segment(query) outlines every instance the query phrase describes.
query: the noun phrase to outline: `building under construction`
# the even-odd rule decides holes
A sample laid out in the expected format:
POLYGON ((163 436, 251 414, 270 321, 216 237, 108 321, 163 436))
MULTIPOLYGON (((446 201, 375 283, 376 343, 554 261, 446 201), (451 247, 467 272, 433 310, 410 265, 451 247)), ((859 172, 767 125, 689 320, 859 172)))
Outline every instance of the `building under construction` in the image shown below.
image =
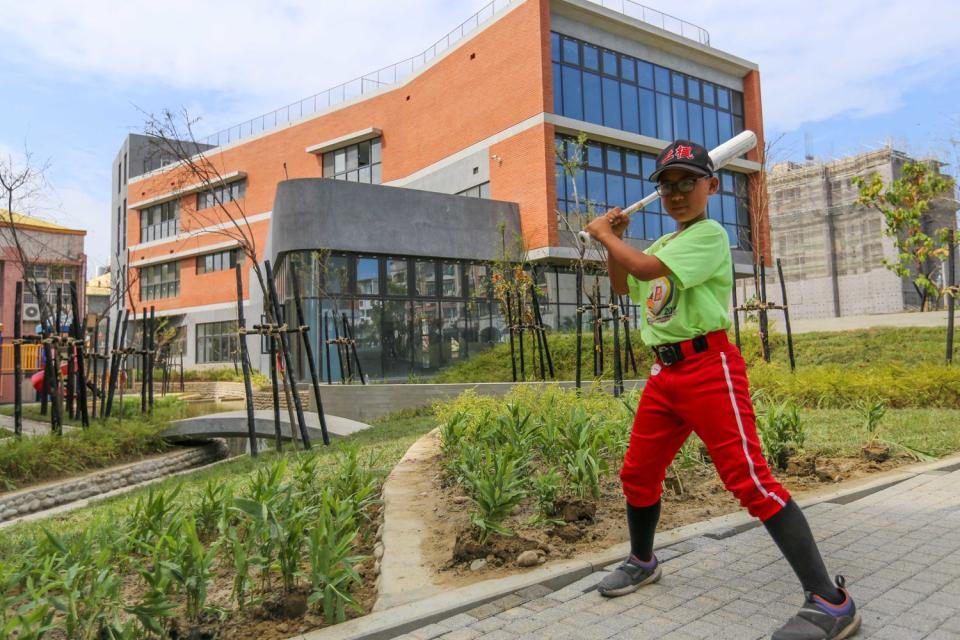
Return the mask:
MULTIPOLYGON (((808 319, 901 312, 919 309, 920 299, 910 279, 899 277, 883 265, 883 260, 893 261, 897 253, 891 238, 883 234, 884 222, 882 214, 876 210, 856 205, 859 190, 852 183, 853 178, 878 173, 886 184, 900 177, 904 164, 915 160, 901 151, 887 148, 830 162, 784 163, 775 165, 768 174, 769 211, 773 256, 781 259, 791 318, 808 319)), ((930 234, 943 227, 956 228, 956 201, 940 201, 933 206, 923 229, 930 234)), ((780 299, 779 287, 768 283, 770 300, 780 299)), ((935 277, 946 278, 946 268, 935 277)))

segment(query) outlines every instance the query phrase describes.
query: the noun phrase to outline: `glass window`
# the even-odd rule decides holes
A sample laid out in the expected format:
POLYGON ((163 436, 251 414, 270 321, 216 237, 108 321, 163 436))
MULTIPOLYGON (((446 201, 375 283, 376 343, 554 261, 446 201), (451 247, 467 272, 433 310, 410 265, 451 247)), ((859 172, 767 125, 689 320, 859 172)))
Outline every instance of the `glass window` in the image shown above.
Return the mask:
POLYGON ((705 107, 703 111, 704 123, 704 146, 709 149, 715 148, 719 143, 718 133, 717 112, 714 108, 705 107))
POLYGON ((180 216, 179 199, 162 203, 140 210, 140 243, 174 236, 179 233, 179 222, 180 216))
POLYGON ((565 62, 580 65, 579 46, 576 40, 564 37, 563 40, 563 61, 565 62))
POLYGON ((607 162, 606 167, 609 171, 622 172, 622 152, 620 148, 608 145, 606 149, 607 162))
POLYGON ((462 265, 458 263, 441 263, 442 289, 442 295, 445 297, 463 297, 462 274, 462 265))
POLYGON ((327 295, 331 295, 345 293, 349 291, 349 257, 340 255, 328 255, 323 262, 323 287, 324 291, 327 295))
POLYGON ((715 103, 715 98, 714 85, 707 82, 703 82, 703 102, 711 105, 715 103))
POLYGON ((560 36, 555 32, 551 32, 551 45, 552 61, 560 61, 560 36))
POLYGON ((639 89, 641 129, 641 134, 652 137, 657 137, 656 114, 656 109, 655 96, 654 92, 646 89, 639 89))
POLYGON ((584 112, 583 120, 597 124, 604 124, 602 104, 602 100, 601 79, 599 75, 588 72, 583 72, 584 112))
POLYGON ((603 55, 603 73, 615 77, 619 75, 618 73, 617 54, 613 52, 604 50, 603 55))
POLYGON ((673 110, 674 132, 674 139, 689 139, 687 103, 684 99, 672 98, 673 110))
POLYGON ((699 101, 701 98, 700 83, 698 79, 692 78, 688 78, 688 95, 691 100, 695 100, 699 101))
POLYGON ((207 273, 232 269, 238 262, 242 262, 242 252, 238 249, 233 249, 196 257, 196 272, 198 275, 207 273))
POLYGON ((743 115, 743 102, 742 93, 733 90, 732 95, 732 112, 736 115, 743 115))
POLYGON ((237 330, 237 324, 235 320, 220 322, 202 323, 196 324, 196 363, 228 362, 236 361, 239 349, 239 344, 237 330))
POLYGON ((562 83, 563 89, 563 115, 576 119, 583 119, 583 107, 581 77, 581 72, 577 69, 565 66, 563 69, 562 83))
POLYGON ((357 293, 361 295, 379 295, 380 289, 379 260, 376 258, 361 258, 357 258, 357 293))
POLYGON ((686 94, 685 87, 686 82, 684 76, 678 73, 672 73, 673 91, 674 95, 680 96, 684 96, 686 94))
POLYGON ((583 47, 583 66, 589 69, 595 70, 599 70, 599 55, 597 47, 585 44, 583 47))
POLYGON ((139 292, 141 301, 179 296, 179 261, 140 268, 140 288, 139 292))
POLYGON ((688 103, 688 129, 691 140, 701 145, 704 145, 703 126, 703 108, 698 104, 688 103))
POLYGON ((603 100, 604 112, 603 125, 618 129, 621 127, 620 107, 620 84, 618 80, 611 78, 603 77, 603 100))
POLYGON ((632 82, 636 82, 636 64, 634 59, 626 56, 621 56, 620 60, 621 70, 621 77, 626 80, 632 82))
POLYGON ((638 153, 634 151, 625 151, 625 172, 631 174, 636 175, 640 175, 640 157, 638 153))
POLYGON ((730 90, 722 87, 717 87, 716 98, 717 96, 717 106, 722 109, 729 110, 730 108, 730 90))
POLYGON ((489 288, 490 284, 487 266, 482 264, 470 264, 467 268, 468 289, 467 296, 477 298, 486 298, 490 296, 489 288))
POLYGON ((614 174, 607 174, 606 195, 606 204, 611 207, 616 206, 621 207, 625 207, 626 203, 624 195, 624 180, 623 176, 614 174))
POLYGON ((387 291, 388 295, 401 295, 405 296, 409 295, 408 267, 408 263, 406 259, 390 259, 389 257, 386 261, 386 269, 387 291))
POLYGON ((733 118, 731 114, 727 112, 718 112, 718 120, 719 142, 725 142, 733 137, 733 118))
POLYGON ((381 138, 375 138, 332 151, 324 154, 323 167, 323 177, 328 178, 338 179, 352 182, 361 182, 371 184, 381 184, 381 138))
POLYGON ((603 171, 591 170, 586 171, 587 181, 587 198, 595 203, 602 205, 606 203, 605 188, 605 180, 603 171))
POLYGON ((560 64, 555 62, 552 66, 552 71, 554 98, 554 113, 559 114, 563 114, 563 96, 564 94, 562 86, 562 68, 560 64))
POLYGON ((673 140, 672 118, 671 111, 672 111, 671 98, 667 95, 657 93, 656 97, 657 115, 657 137, 666 140, 673 140))
POLYGON ((587 143, 586 147, 587 149, 587 166, 603 168, 603 161, 602 148, 599 144, 593 143, 587 143))
POLYGON ((650 89, 654 89, 654 73, 652 64, 637 60, 638 82, 641 86, 650 89))
POLYGON ((432 297, 437 295, 436 276, 436 264, 431 261, 417 261, 415 273, 415 295, 432 297))
POLYGON ((670 93, 670 73, 668 69, 659 66, 655 66, 655 87, 658 92, 666 93, 670 93))

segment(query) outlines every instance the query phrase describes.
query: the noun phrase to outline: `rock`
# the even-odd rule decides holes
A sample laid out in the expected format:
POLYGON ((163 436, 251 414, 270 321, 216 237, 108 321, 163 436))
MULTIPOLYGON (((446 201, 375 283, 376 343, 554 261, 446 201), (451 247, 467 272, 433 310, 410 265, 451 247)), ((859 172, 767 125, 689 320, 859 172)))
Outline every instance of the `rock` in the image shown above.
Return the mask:
POLYGON ((471 562, 470 567, 470 571, 478 571, 484 569, 487 565, 487 559, 477 559, 471 562))
POLYGON ((860 450, 864 458, 872 462, 883 462, 890 458, 890 448, 879 444, 873 443, 865 446, 860 450))
POLYGON ((383 557, 384 551, 384 547, 382 544, 378 543, 374 548, 373 554, 375 559, 379 560, 383 557))
POLYGON ((530 567, 535 566, 541 563, 541 554, 534 550, 528 550, 519 554, 516 560, 517 564, 522 567, 530 567))
POLYGON ((452 499, 454 504, 462 505, 466 504, 470 502, 470 498, 466 496, 457 496, 452 499))
POLYGON ((562 518, 566 522, 577 522, 581 520, 594 521, 596 514, 596 503, 581 499, 574 499, 572 500, 558 500, 556 504, 562 518))
POLYGON ((462 562, 485 557, 489 552, 489 546, 479 544, 468 531, 464 531, 457 535, 453 551, 453 558, 454 562, 462 562))
POLYGON ((585 532, 575 525, 571 523, 554 529, 553 534, 558 537, 567 542, 574 542, 581 539, 585 532))
POLYGON ((378 527, 377 529, 375 538, 379 541, 382 540, 384 526, 382 522, 378 527))

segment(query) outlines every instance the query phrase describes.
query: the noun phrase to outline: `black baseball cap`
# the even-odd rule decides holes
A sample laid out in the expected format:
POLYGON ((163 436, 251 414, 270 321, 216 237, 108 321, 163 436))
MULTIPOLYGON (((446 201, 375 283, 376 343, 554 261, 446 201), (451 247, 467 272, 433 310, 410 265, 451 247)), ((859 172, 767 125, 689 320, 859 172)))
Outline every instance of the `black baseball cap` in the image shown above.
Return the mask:
POLYGON ((661 151, 656 160, 656 169, 647 179, 651 181, 656 181, 662 172, 672 169, 680 169, 704 176, 714 176, 714 166, 706 148, 694 142, 687 140, 676 140, 661 151))

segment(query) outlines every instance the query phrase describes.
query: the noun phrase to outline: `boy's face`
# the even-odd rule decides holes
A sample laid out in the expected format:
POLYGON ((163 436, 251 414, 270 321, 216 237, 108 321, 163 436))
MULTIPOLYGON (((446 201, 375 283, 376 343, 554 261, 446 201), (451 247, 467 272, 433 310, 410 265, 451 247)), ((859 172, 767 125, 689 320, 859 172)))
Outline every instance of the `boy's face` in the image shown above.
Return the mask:
POLYGON ((705 212, 709 196, 717 192, 719 185, 719 180, 716 176, 708 177, 700 175, 680 169, 672 169, 660 174, 658 184, 669 184, 672 188, 670 194, 661 197, 666 212, 681 225, 699 218, 705 212), (694 186, 692 191, 684 193, 677 187, 677 183, 687 179, 694 180, 694 186))

